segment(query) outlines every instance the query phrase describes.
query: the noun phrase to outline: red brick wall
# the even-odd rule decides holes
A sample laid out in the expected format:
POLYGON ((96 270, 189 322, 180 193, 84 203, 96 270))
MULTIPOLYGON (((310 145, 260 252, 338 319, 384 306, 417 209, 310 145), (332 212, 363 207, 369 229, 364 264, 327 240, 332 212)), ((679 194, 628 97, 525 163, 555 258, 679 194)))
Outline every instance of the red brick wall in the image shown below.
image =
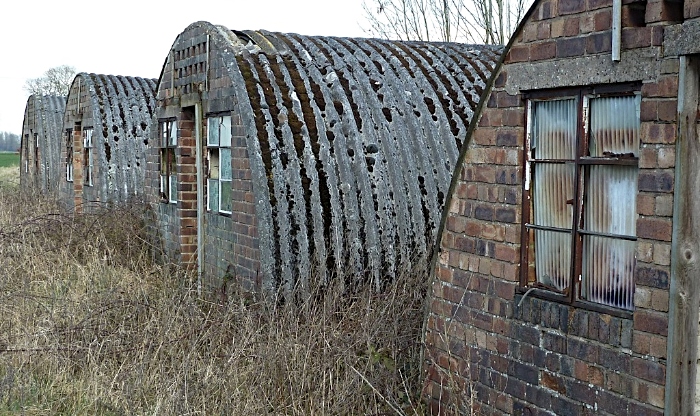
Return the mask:
MULTIPOLYGON (((246 288, 254 288, 260 269, 260 258, 248 145, 235 90, 228 75, 229 66, 223 46, 216 43, 220 32, 208 23, 194 23, 182 33, 168 56, 157 92, 157 118, 177 118, 179 131, 177 148, 178 200, 177 205, 161 202, 159 196, 159 167, 158 140, 154 138, 153 146, 148 153, 148 165, 146 174, 147 200, 156 215, 155 227, 168 256, 175 261, 197 265, 197 184, 194 103, 200 103, 202 111, 202 163, 206 171, 206 117, 211 114, 230 114, 232 127, 232 215, 205 211, 202 248, 205 284, 218 287, 225 276, 239 278, 246 288), (207 38, 209 50, 207 55, 207 38)), ((205 184, 204 194, 205 202, 207 189, 205 184)))
MULTIPOLYGON (((623 2, 622 60, 619 80, 608 69, 589 66, 610 59, 612 2, 608 0, 541 0, 517 35, 494 82, 493 89, 465 153, 449 206, 440 245, 426 324, 426 371, 425 394, 433 414, 450 414, 470 408, 480 414, 567 414, 659 415, 663 413, 669 298, 670 248, 672 221, 678 79, 678 57, 662 58, 663 26, 680 19, 678 7, 664 1, 623 2), (553 73, 570 58, 591 63, 578 69, 586 79, 605 79, 596 85, 626 81, 641 81, 641 143, 639 166, 635 311, 629 316, 603 313, 524 295, 519 287, 525 117, 525 103, 521 95, 522 85, 514 84, 521 63, 536 63, 553 73), (654 67, 636 77, 624 69, 626 54, 638 48, 654 57, 654 67)), ((547 71, 529 82, 528 89, 586 85, 570 74, 549 75, 547 71)))

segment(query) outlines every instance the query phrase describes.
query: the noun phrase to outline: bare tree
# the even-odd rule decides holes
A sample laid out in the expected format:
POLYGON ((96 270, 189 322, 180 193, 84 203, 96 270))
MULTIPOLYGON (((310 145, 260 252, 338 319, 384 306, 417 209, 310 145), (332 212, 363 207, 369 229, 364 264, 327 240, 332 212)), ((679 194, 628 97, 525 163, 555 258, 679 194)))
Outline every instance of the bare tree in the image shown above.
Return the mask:
POLYGON ((65 65, 48 69, 41 77, 26 80, 24 88, 29 94, 67 96, 76 71, 75 67, 65 65))
POLYGON ((444 41, 486 44, 505 44, 515 29, 533 0, 363 0, 363 7, 369 28, 363 30, 370 35, 388 39, 434 41, 444 41))

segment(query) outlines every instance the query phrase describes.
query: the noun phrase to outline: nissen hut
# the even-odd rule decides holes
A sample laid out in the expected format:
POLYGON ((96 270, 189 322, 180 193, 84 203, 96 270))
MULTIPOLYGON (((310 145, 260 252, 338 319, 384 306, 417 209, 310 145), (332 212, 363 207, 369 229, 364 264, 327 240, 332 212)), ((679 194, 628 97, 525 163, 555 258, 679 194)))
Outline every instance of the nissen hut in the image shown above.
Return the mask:
POLYGON ((35 95, 29 97, 26 104, 21 138, 20 155, 20 184, 23 189, 35 189, 44 192, 57 192, 61 173, 60 152, 60 146, 62 134, 62 123, 66 101, 64 97, 35 95))
POLYGON ((351 284, 365 278, 379 288, 395 274, 422 264, 432 248, 450 180, 460 148, 467 135, 474 111, 501 51, 499 47, 305 36, 258 31, 234 31, 205 22, 196 22, 177 37, 164 64, 157 91, 158 140, 152 142, 145 189, 167 254, 177 261, 197 267, 201 274, 215 279, 237 278, 247 289, 284 290, 310 285, 309 276, 321 283, 334 276, 351 284))
POLYGON ((536 0, 512 39, 475 116, 479 123, 462 150, 447 198, 426 323, 426 394, 434 414, 527 415, 689 415, 699 413, 696 384, 698 344, 700 202, 698 120, 700 61, 700 1, 536 0))
POLYGON ((60 151, 63 170, 60 183, 60 196, 63 202, 77 211, 99 206, 116 205, 133 201, 143 201, 144 179, 146 165, 145 150, 150 137, 151 121, 155 106, 155 80, 135 77, 80 73, 75 77, 68 96, 63 124, 63 137, 60 151))

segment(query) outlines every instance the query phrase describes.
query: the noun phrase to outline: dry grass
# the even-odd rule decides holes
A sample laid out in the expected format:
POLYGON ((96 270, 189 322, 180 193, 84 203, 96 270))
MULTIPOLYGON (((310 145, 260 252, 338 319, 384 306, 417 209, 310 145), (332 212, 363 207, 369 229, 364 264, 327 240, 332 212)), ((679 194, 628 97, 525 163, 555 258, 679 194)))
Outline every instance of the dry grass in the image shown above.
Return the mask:
POLYGON ((154 265, 150 248, 144 241, 137 210, 121 210, 77 217, 62 213, 54 202, 0 187, 0 392, 0 414, 122 415, 266 414, 305 415, 365 414, 369 415, 420 414, 419 345, 426 277, 402 276, 391 290, 381 295, 363 291, 352 297, 336 295, 331 287, 319 301, 280 306, 234 294, 226 304, 201 299, 190 285, 191 276, 171 265, 154 265))
POLYGON ((5 166, 0 168, 0 188, 8 189, 9 188, 16 188, 19 184, 19 166, 5 166))

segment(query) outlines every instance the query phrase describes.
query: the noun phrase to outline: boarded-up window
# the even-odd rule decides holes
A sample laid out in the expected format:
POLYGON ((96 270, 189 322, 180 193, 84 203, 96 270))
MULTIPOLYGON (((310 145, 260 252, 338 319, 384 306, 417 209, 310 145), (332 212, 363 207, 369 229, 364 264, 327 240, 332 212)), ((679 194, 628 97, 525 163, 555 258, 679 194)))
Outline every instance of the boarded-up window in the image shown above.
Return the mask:
POLYGON ((526 160, 525 196, 530 206, 525 212, 524 259, 523 285, 544 289, 560 300, 574 302, 589 302, 627 310, 633 310, 634 278, 636 243, 636 206, 639 142, 639 94, 597 94, 593 91, 575 91, 563 96, 533 98, 528 101, 528 142, 526 160))
POLYGON ((232 209, 232 189, 231 185, 232 177, 231 148, 231 116, 212 116, 207 119, 207 151, 208 155, 207 186, 207 205, 209 210, 213 212, 231 213, 232 209))
POLYGON ((177 124, 176 120, 168 120, 159 122, 160 152, 160 187, 161 201, 169 203, 177 203, 177 180, 176 159, 175 150, 177 146, 177 124))

